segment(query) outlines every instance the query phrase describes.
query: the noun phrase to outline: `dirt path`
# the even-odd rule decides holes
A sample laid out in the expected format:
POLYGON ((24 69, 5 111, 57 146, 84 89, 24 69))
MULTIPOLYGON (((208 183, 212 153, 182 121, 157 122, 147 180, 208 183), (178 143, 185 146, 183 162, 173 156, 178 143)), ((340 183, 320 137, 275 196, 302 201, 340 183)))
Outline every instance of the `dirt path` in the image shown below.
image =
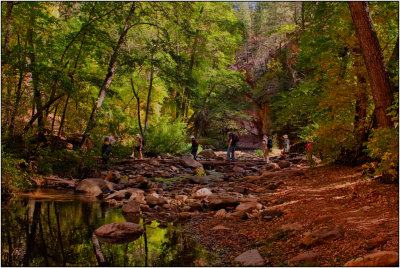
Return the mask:
POLYGON ((287 261, 301 253, 312 251, 317 257, 302 264, 308 265, 327 266, 341 266, 356 256, 363 256, 378 250, 393 251, 398 252, 399 209, 398 204, 398 186, 390 185, 363 178, 361 169, 338 166, 322 167, 305 170, 305 177, 287 177, 282 181, 285 183, 262 199, 267 205, 268 209, 281 210, 284 215, 271 221, 266 221, 259 217, 243 220, 239 219, 229 220, 214 217, 192 222, 193 228, 204 245, 223 256, 222 265, 232 265, 235 257, 247 250, 257 248, 263 258, 266 266, 288 265, 287 261), (331 229, 338 226, 340 233, 337 239, 323 241, 310 246, 303 245, 301 241, 307 231, 314 231, 323 228, 331 229), (230 229, 213 231, 212 227, 222 225, 230 229), (298 230, 286 231, 281 229, 290 228, 298 230))

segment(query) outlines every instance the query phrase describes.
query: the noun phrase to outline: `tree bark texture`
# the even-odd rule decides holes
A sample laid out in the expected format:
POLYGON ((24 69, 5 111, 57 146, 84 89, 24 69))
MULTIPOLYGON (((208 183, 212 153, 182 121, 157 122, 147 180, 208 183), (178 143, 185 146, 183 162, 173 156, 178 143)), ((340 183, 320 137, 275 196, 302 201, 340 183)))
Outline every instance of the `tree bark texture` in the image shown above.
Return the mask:
POLYGON ((390 118, 387 114, 387 109, 392 105, 393 97, 391 90, 388 73, 385 66, 384 59, 379 43, 369 12, 369 6, 367 2, 348 2, 356 33, 358 37, 368 74, 375 107, 377 122, 378 127, 392 127, 392 122, 390 118))
POLYGON ((7 8, 5 20, 4 25, 4 53, 8 56, 10 56, 11 52, 9 49, 10 40, 11 34, 11 25, 12 15, 12 11, 14 4, 14 2, 13 1, 9 1, 8 3, 7 1, 7 8))
POLYGON ((130 23, 133 17, 136 6, 136 2, 133 2, 128 15, 126 21, 124 28, 120 36, 117 44, 112 55, 109 63, 108 72, 104 81, 103 85, 100 90, 98 98, 97 103, 93 108, 85 131, 80 145, 83 146, 85 142, 91 131, 95 127, 96 123, 96 117, 97 113, 103 102, 106 95, 106 92, 109 88, 113 79, 115 73, 116 67, 116 63, 125 38, 131 26, 130 23))

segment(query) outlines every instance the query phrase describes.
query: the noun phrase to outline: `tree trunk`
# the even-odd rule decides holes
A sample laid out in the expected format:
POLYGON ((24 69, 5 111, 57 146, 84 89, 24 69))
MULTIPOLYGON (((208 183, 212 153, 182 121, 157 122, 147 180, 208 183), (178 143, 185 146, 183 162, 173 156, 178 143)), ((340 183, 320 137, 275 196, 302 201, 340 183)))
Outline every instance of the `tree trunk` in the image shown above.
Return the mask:
POLYGON ((19 106, 23 91, 22 88, 23 77, 24 77, 22 70, 20 70, 20 74, 16 92, 15 102, 14 104, 13 111, 11 116, 9 129, 11 134, 13 135, 14 134, 15 120, 16 114, 17 116, 19 106))
POLYGON ((11 34, 11 25, 12 15, 12 11, 14 4, 13 0, 9 2, 7 2, 7 8, 4 25, 3 24, 4 30, 4 53, 8 56, 10 56, 11 52, 9 49, 10 40, 11 34))
POLYGON ((57 135, 59 137, 60 135, 64 124, 66 113, 67 108, 70 96, 71 95, 68 95, 65 103, 62 115, 60 122, 60 123, 57 135))
POLYGON ((97 103, 92 109, 90 117, 88 121, 87 126, 80 144, 80 147, 84 145, 86 140, 90 133, 96 125, 96 117, 97 113, 103 102, 106 95, 106 92, 109 88, 113 79, 116 67, 116 63, 125 38, 130 28, 130 21, 132 20, 136 6, 136 2, 133 2, 128 15, 126 21, 123 31, 121 34, 112 56, 109 63, 108 72, 99 93, 97 103))
POLYGON ((136 99, 137 103, 137 111, 138 123, 140 130, 141 135, 143 138, 144 134, 143 136, 143 131, 141 122, 140 109, 140 99, 138 93, 136 92, 134 86, 133 77, 131 74, 131 84, 132 90, 136 99))
POLYGON ((399 92, 398 79, 398 74, 399 54, 399 37, 398 35, 397 40, 388 64, 390 80, 392 92, 392 94, 395 92, 399 92), (397 77, 397 82, 396 80, 397 77))
MULTIPOLYGON (((34 31, 35 22, 36 22, 35 12, 32 12, 30 20, 30 26, 28 30, 27 36, 28 48, 28 56, 30 63, 28 66, 28 70, 32 75, 33 91, 34 93, 33 100, 37 110, 36 115, 37 113, 38 125, 38 141, 45 141, 44 129, 45 123, 43 119, 43 110, 41 100, 41 94, 39 88, 39 74, 36 69, 36 60, 35 49, 33 41, 34 31)), ((33 119, 33 113, 32 116, 33 119)))
POLYGON ((357 35, 360 42, 361 49, 367 70, 376 112, 377 123, 378 127, 391 127, 393 124, 390 117, 387 114, 387 109, 392 105, 393 97, 391 93, 391 89, 388 74, 385 66, 384 59, 379 43, 369 12, 368 2, 348 2, 357 35))
POLYGON ((147 134, 148 123, 149 115, 149 111, 151 100, 151 94, 153 85, 154 71, 154 66, 153 62, 154 58, 154 52, 155 46, 153 43, 153 46, 151 54, 151 67, 150 80, 148 93, 146 107, 145 121, 144 130, 144 134, 145 138, 147 134))

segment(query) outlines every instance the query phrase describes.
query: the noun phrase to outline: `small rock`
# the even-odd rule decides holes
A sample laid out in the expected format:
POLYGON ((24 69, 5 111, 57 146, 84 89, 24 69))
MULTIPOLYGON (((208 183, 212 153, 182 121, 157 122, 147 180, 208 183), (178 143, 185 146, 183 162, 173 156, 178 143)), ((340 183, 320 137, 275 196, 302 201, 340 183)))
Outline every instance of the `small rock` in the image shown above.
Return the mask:
POLYGON ((242 174, 246 172, 245 171, 242 167, 234 166, 232 170, 234 173, 242 174))
POLYGON ((245 252, 238 256, 234 259, 235 261, 241 263, 241 265, 246 266, 262 266, 264 265, 264 261, 257 249, 253 249, 245 252))
POLYGON ((318 258, 319 256, 320 255, 312 251, 306 251, 308 252, 304 252, 294 257, 289 260, 288 261, 289 264, 296 264, 300 262, 309 262, 314 260, 318 258))
POLYGON ((224 218, 225 218, 227 213, 225 209, 221 209, 217 211, 215 215, 215 217, 224 218))
POLYGON ((162 197, 161 197, 156 193, 152 193, 146 196, 146 200, 147 204, 155 206, 156 205, 161 205, 167 203, 166 199, 162 197))
POLYGON ((153 159, 152 158, 149 162, 150 165, 158 167, 159 165, 160 167, 160 162, 156 161, 158 160, 153 159))
POLYGON ((377 236, 379 237, 375 237, 367 241, 365 247, 366 249, 371 250, 384 244, 388 241, 388 237, 383 237, 377 236))
POLYGON ((190 182, 197 184, 209 184, 210 180, 210 179, 206 177, 194 176, 189 178, 190 182))
POLYGON ((394 266, 398 266, 399 262, 399 257, 397 252, 391 251, 379 251, 377 252, 372 254, 364 255, 366 256, 356 258, 347 262, 344 266, 347 267, 357 267, 364 266, 373 267, 394 266))
POLYGON ((211 230, 215 231, 220 230, 229 230, 231 229, 222 225, 218 225, 218 226, 213 227, 211 230))
POLYGON ((242 186, 236 186, 233 188, 233 192, 235 192, 243 194, 246 192, 247 188, 242 186))
POLYGON ((208 196, 212 195, 212 193, 210 189, 206 188, 202 188, 198 190, 192 195, 192 197, 198 199, 202 199, 208 196))
POLYGON ((283 212, 279 210, 266 210, 262 211, 262 216, 265 220, 269 221, 276 217, 279 217, 283 215, 283 212))
POLYGON ((269 171, 276 171, 280 169, 280 166, 276 163, 267 163, 266 165, 265 163, 264 170, 269 171))
POLYGON ((285 168, 290 167, 291 163, 290 162, 285 160, 282 160, 278 162, 278 164, 281 169, 285 168))
POLYGON ((132 200, 132 199, 128 201, 128 203, 122 206, 122 212, 127 213, 139 213, 140 211, 140 202, 135 200, 132 200))
POLYGON ((326 227, 328 228, 323 228, 319 230, 312 232, 306 232, 300 242, 302 244, 309 246, 324 242, 330 240, 334 240, 340 237, 340 229, 337 227, 332 228, 326 227))
POLYGON ((227 194, 222 193, 220 194, 213 194, 207 197, 207 200, 211 209, 216 210, 227 207, 232 206, 236 206, 240 203, 239 202, 238 198, 235 197, 227 194))
POLYGON ((106 175, 105 180, 108 181, 115 183, 119 183, 121 178, 121 174, 117 171, 112 171, 110 172, 106 175))
POLYGON ((179 201, 184 202, 188 199, 188 196, 184 195, 177 195, 176 194, 175 199, 179 201))
POLYGON ((237 211, 241 211, 248 212, 254 210, 254 209, 259 210, 263 207, 262 206, 260 203, 256 202, 244 202, 246 203, 241 203, 241 204, 237 206, 235 210, 237 211))

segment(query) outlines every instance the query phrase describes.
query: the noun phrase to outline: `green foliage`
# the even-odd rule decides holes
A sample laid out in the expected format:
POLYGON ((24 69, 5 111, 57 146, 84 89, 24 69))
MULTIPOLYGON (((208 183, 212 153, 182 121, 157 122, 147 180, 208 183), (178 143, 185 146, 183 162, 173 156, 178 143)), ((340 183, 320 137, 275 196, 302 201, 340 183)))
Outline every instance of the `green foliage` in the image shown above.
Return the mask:
POLYGON ((389 176, 393 180, 398 179, 399 161, 399 146, 398 139, 399 135, 398 128, 379 128, 372 131, 368 142, 366 150, 369 156, 374 159, 379 161, 378 164, 375 175, 383 174, 389 176))
POLYGON ((157 125, 150 125, 146 139, 146 151, 154 153, 174 153, 189 152, 191 145, 188 141, 188 135, 185 130, 186 126, 185 123, 178 119, 174 120, 166 116, 161 118, 157 125))
POLYGON ((2 193, 9 193, 30 190, 33 185, 29 179, 28 168, 29 164, 23 159, 18 158, 11 154, 7 153, 3 151, 1 159, 1 170, 2 168, 1 174, 2 176, 1 181, 1 185, 2 193), (21 169, 21 166, 25 166, 26 170, 25 171, 21 169))
POLYGON ((255 152, 256 153, 260 156, 263 156, 263 151, 260 149, 256 149, 255 152))

